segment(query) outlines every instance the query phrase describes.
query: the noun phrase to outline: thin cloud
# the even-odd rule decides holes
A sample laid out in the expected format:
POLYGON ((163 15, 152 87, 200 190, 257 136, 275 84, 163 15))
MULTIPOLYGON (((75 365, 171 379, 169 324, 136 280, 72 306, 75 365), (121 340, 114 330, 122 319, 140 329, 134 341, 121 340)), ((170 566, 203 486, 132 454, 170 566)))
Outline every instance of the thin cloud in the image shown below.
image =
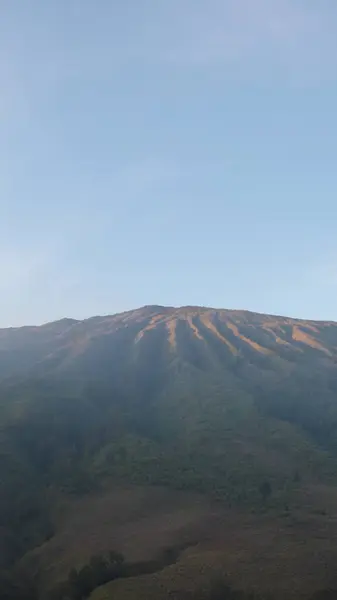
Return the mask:
POLYGON ((180 69, 202 69, 219 68, 224 77, 229 74, 251 79, 267 72, 292 79, 294 75, 315 83, 319 78, 335 78, 337 63, 337 3, 329 0, 314 2, 310 0, 205 0, 172 0, 168 2, 127 0, 122 3, 101 2, 99 7, 88 0, 70 5, 65 0, 61 0, 46 10, 36 5, 36 10, 24 12, 10 8, 1 10, 3 24, 0 29, 0 72, 7 113, 11 103, 34 105, 34 97, 39 103, 77 81, 112 81, 122 68, 124 74, 135 67, 152 68, 157 66, 180 69))
POLYGON ((157 57, 177 64, 203 67, 220 65, 227 66, 249 66, 255 63, 258 67, 277 65, 292 68, 307 67, 324 68, 324 63, 336 64, 336 54, 332 51, 337 49, 336 39, 337 17, 336 6, 323 2, 314 4, 303 0, 212 0, 208 3, 201 1, 189 1, 182 3, 174 0, 168 4, 159 21, 153 21, 153 30, 149 32, 149 40, 152 34, 153 51, 157 45, 157 57))
POLYGON ((27 282, 36 271, 38 265, 38 261, 36 261, 36 257, 28 257, 26 253, 22 254, 8 249, 0 249, 0 288, 1 292, 12 291, 17 288, 24 287, 27 282))
POLYGON ((43 273, 47 272, 52 261, 52 256, 46 248, 41 248, 39 252, 35 252, 30 248, 23 248, 19 249, 8 246, 2 246, 0 249, 0 292, 3 294, 24 293, 42 277, 43 273))
POLYGON ((304 282, 309 285, 313 285, 323 293, 333 288, 335 291, 337 288, 337 260, 333 260, 326 258, 325 260, 317 261, 310 265, 305 272, 303 278, 304 282))

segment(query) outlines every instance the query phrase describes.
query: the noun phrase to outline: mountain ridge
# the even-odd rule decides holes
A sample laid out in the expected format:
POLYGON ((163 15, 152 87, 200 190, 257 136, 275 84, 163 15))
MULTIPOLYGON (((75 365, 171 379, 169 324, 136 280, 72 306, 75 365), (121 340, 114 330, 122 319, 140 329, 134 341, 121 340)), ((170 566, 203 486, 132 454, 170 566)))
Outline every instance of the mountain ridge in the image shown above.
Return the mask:
POLYGON ((153 311, 159 310, 176 312, 181 311, 207 311, 232 313, 252 315, 292 321, 298 321, 302 322, 332 325, 337 324, 337 319, 321 319, 297 317, 290 316, 282 313, 271 313, 243 308, 227 308, 204 305, 181 305, 179 306, 167 305, 145 304, 135 308, 111 313, 98 314, 83 318, 67 317, 63 317, 44 322, 38 324, 34 323, 26 324, 15 326, 10 326, 0 327, 0 332, 27 329, 33 329, 47 327, 51 325, 65 323, 74 324, 86 322, 95 319, 103 319, 112 318, 123 315, 146 311, 148 310, 153 311))
POLYGON ((111 351, 110 345, 127 343, 130 351, 134 352, 134 347, 149 342, 151 335, 163 352, 168 351, 182 353, 189 358, 193 354, 205 355, 205 345, 213 355, 222 353, 222 360, 227 360, 231 357, 249 357, 256 361, 257 354, 268 359, 278 357, 282 360, 295 362, 304 355, 308 358, 315 353, 317 359, 323 359, 334 364, 337 358, 337 323, 330 321, 317 321, 271 315, 244 310, 224 309, 191 306, 171 307, 148 305, 134 310, 103 316, 95 316, 82 320, 66 318, 37 326, 28 326, 0 329, 0 377, 5 377, 7 371, 10 376, 20 372, 29 370, 44 363, 48 369, 53 356, 57 362, 62 356, 75 359, 87 352, 90 346, 95 345, 95 352, 103 352, 103 348, 97 348, 98 339, 107 351, 111 351), (110 344, 107 349, 108 339, 110 344))

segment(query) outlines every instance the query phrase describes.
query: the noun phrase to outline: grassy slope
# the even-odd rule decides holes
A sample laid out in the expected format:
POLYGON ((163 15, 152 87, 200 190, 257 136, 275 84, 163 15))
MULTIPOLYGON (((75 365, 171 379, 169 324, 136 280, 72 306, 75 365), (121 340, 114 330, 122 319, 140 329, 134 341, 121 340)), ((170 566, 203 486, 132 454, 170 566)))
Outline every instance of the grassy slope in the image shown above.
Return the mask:
POLYGON ((258 592, 262 595, 272 594, 272 598, 291 599, 310 598, 314 591, 337 586, 336 568, 337 548, 331 541, 337 533, 336 502, 336 490, 324 487, 306 488, 302 486, 299 490, 299 507, 293 508, 290 515, 249 515, 230 510, 216 509, 204 523, 206 539, 200 536, 200 543, 185 550, 176 564, 166 567, 154 574, 114 582, 96 590, 90 600, 165 600, 175 593, 199 589, 208 586, 211 579, 219 573, 226 576, 229 583, 235 588, 258 592))
MULTIPOLYGON (((123 399, 94 393, 66 395, 52 387, 52 392, 29 390, 24 398, 16 393, 17 402, 11 401, 11 440, 20 440, 18 456, 27 458, 28 450, 32 459, 51 456, 51 470, 43 471, 54 514, 54 536, 25 557, 28 565, 51 585, 66 576, 70 568, 84 564, 92 554, 114 549, 124 552, 130 561, 154 558, 162 547, 179 545, 182 541, 199 542, 198 549, 183 554, 181 561, 158 576, 147 576, 141 579, 146 590, 168 573, 178 587, 185 573, 188 582, 190 569, 210 568, 213 562, 240 575, 241 545, 252 548, 244 557, 245 570, 252 561, 253 550, 258 540, 261 545, 261 564, 266 561, 271 544, 268 532, 270 526, 274 540, 280 532, 280 549, 269 557, 271 571, 275 568, 289 539, 288 523, 299 528, 288 556, 296 577, 302 577, 301 562, 308 560, 307 550, 300 545, 299 536, 305 534, 323 535, 323 541, 310 546, 312 553, 323 552, 329 567, 335 560, 335 552, 326 553, 332 531, 328 520, 335 518, 331 506, 327 517, 311 514, 327 507, 321 504, 315 490, 324 489, 327 498, 335 498, 336 462, 306 432, 291 424, 262 414, 249 393, 226 390, 217 378, 200 377, 185 366, 179 376, 175 375, 156 397, 156 404, 149 404, 151 411, 144 413, 136 395, 123 399), (265 480, 271 481, 272 493, 265 508, 274 516, 271 522, 265 517, 249 515, 248 525, 244 514, 264 509, 258 486, 265 480), (231 550, 227 544, 228 526, 235 516, 239 533, 244 528, 236 545, 234 533, 230 539, 239 562, 227 562, 231 550), (59 504, 58 490, 60 486, 67 492, 72 491, 71 485, 78 491, 69 504, 59 504), (121 490, 130 482, 138 486, 165 485, 164 493, 149 487, 134 488, 124 496, 121 490), (299 511, 301 495, 308 493, 308 513, 299 511), (205 493, 205 498, 175 491, 179 489, 205 493), (87 485, 100 485, 96 493, 87 495, 87 485), (222 529, 216 519, 227 522, 219 540, 217 532, 222 529), (222 508, 214 505, 206 497, 220 499, 222 508), (82 473, 84 488, 77 485, 82 473), (301 482, 294 480, 298 470, 301 482), (287 504, 291 515, 279 517, 287 513, 287 504)), ((312 564, 318 588, 330 577, 318 556, 312 564)), ((138 578, 134 589, 131 581, 114 583, 118 589, 138 590, 138 578)), ((267 589, 274 576, 267 573, 264 584, 267 589)), ((289 574, 285 578, 285 586, 293 586, 289 574)), ((247 587, 258 582, 248 576, 247 587)), ((38 463, 33 472, 42 474, 38 463)), ((238 580, 234 577, 233 584, 241 588, 238 580)), ((173 371, 181 366, 172 365, 173 371)))
POLYGON ((320 589, 332 583, 336 553, 331 546, 331 538, 337 523, 334 503, 337 499, 333 461, 331 471, 329 456, 313 444, 308 437, 289 424, 262 418, 253 406, 227 405, 226 413, 220 417, 212 401, 213 413, 200 406, 200 413, 194 408, 191 418, 187 418, 192 408, 187 400, 177 403, 181 412, 176 418, 182 428, 179 437, 152 440, 134 433, 125 433, 99 450, 88 466, 94 479, 105 482, 105 487, 92 494, 82 496, 60 506, 58 511, 61 517, 55 519, 56 534, 52 539, 27 556, 26 560, 51 584, 65 577, 71 567, 84 565, 92 554, 104 552, 112 548, 122 551, 130 561, 154 559, 163 548, 189 543, 194 547, 184 552, 177 565, 168 567, 158 574, 117 582, 97 592, 97 600, 103 594, 102 598, 165 598, 165 587, 184 588, 192 579, 197 586, 219 569, 231 574, 230 581, 235 586, 268 590, 274 585, 276 576, 282 593, 301 590, 305 592, 312 586, 320 589), (262 505, 258 486, 266 477, 272 482, 273 493, 266 506, 262 505), (201 490, 206 496, 173 490, 176 488, 201 490), (303 579, 305 565, 309 565, 313 575, 303 579), (123 489, 126 481, 133 481, 136 487, 123 489), (295 470, 300 472, 301 482, 294 481, 295 470), (166 485, 162 488, 150 487, 153 483, 166 485), (222 500, 214 503, 212 496, 222 500), (303 535, 310 543, 303 543, 303 535), (164 586, 160 596, 159 587, 164 586))
POLYGON ((249 590, 254 589, 264 592, 272 591, 275 598, 308 598, 312 591, 337 585, 336 571, 337 549, 331 542, 337 534, 337 491, 331 487, 306 485, 300 482, 288 513, 281 513, 272 508, 266 513, 251 513, 208 500, 204 495, 170 491, 164 488, 135 486, 102 491, 59 506, 56 536, 24 558, 26 565, 43 573, 42 587, 49 587, 51 583, 65 578, 71 567, 84 565, 93 553, 101 553, 113 548, 122 551, 130 562, 157 559, 164 549, 186 546, 176 563, 153 574, 114 582, 95 591, 93 600, 146 600, 167 598, 169 590, 193 589, 205 585, 219 572, 226 573, 233 587, 249 590))

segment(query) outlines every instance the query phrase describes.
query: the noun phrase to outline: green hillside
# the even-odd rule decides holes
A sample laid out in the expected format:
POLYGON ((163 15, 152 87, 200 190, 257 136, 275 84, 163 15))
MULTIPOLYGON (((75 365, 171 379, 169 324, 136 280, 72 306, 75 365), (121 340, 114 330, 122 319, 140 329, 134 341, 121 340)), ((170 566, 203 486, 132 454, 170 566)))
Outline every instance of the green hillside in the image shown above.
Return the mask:
MULTIPOLYGON (((126 582, 141 576, 141 569, 176 571, 161 555, 165 549, 175 553, 182 542, 188 548, 201 544, 196 553, 199 566, 210 552, 222 574, 226 565, 212 545, 216 535, 209 526, 211 549, 203 548, 206 524, 214 513, 249 516, 249 532, 270 518, 274 528, 280 520, 309 518, 311 532, 316 530, 308 514, 324 520, 337 488, 337 324, 303 321, 244 312, 187 307, 181 309, 148 307, 123 314, 80 321, 68 319, 42 326, 0 331, 0 560, 7 599, 52 598, 54 588, 67 579, 69 570, 89 564, 91 555, 112 550, 124 553, 129 566, 117 585, 116 598, 124 598, 126 582), (148 500, 133 518, 119 505, 120 514, 125 514, 124 528, 113 544, 118 523, 110 519, 105 523, 112 547, 100 531, 102 516, 110 511, 93 512, 95 503, 126 488, 132 491, 128 501, 136 506, 139 489, 148 500), (146 556, 146 533, 139 534, 135 556, 126 541, 131 522, 136 533, 145 518, 160 531, 168 508, 162 508, 156 517, 156 490, 166 490, 175 508, 170 505, 170 518, 182 524, 177 528, 167 526, 172 538, 160 533, 146 556), (80 535, 72 526, 71 515, 78 512, 93 530, 83 546, 74 542, 80 535), (181 531, 189 513, 202 504, 204 508, 184 535, 181 531), (24 590, 17 589, 17 580, 24 581, 24 590), (28 597, 26 577, 33 590, 28 597)), ((180 550, 174 562, 190 565, 190 550, 180 550)), ((317 574, 317 586, 333 585, 329 566, 321 580, 317 574)), ((108 598, 107 592, 96 592, 94 598, 108 598)), ((243 587, 232 576, 236 589, 243 587)), ((247 578, 247 585, 257 586, 247 578)))

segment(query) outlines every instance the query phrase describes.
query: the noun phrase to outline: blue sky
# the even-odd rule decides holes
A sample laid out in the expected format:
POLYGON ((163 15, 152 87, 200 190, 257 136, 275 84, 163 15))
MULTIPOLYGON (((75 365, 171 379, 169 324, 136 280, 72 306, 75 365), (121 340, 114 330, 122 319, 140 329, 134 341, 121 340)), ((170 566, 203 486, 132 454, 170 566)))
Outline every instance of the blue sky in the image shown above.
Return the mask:
POLYGON ((71 316, 79 318, 129 309, 146 304, 186 305, 198 304, 337 320, 337 0, 141 0, 28 0, 24 2, 2 1, 0 11, 0 327, 40 322, 71 316))

